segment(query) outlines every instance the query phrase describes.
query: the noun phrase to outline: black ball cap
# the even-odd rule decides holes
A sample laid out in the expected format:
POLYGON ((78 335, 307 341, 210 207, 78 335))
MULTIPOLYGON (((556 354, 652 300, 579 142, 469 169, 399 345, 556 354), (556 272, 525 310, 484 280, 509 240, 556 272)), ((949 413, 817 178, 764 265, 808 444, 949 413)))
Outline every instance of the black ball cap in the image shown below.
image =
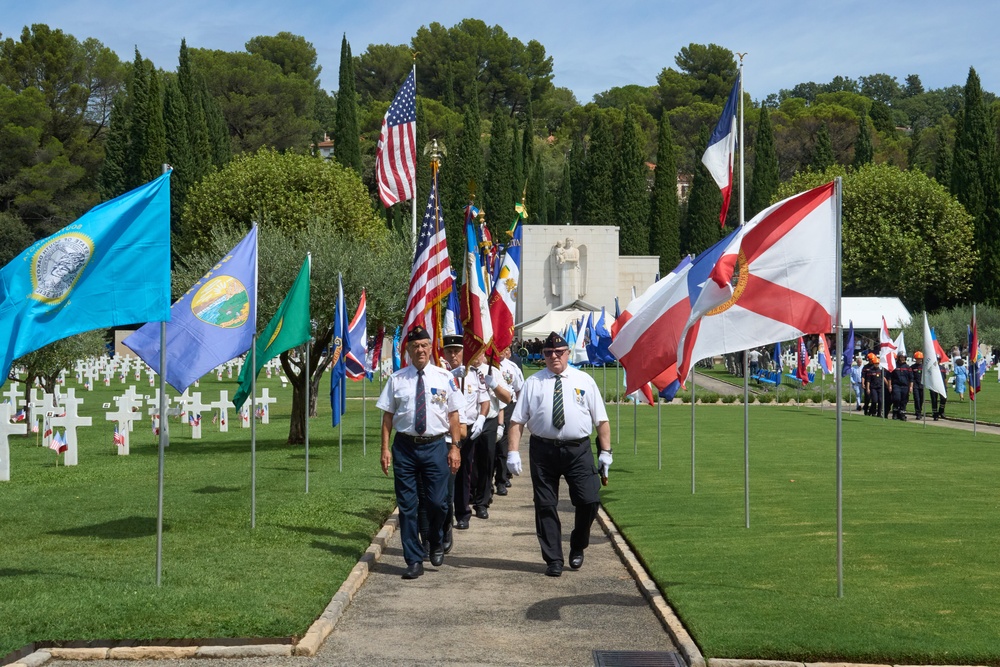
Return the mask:
POLYGON ((456 347, 463 347, 463 336, 457 335, 445 335, 443 338, 443 348, 456 347))
POLYGON ((407 336, 407 342, 410 342, 422 340, 431 340, 431 336, 425 328, 419 325, 417 325, 410 330, 407 336))
POLYGON ((558 332, 552 331, 545 340, 543 344, 543 349, 547 349, 568 348, 568 343, 558 332))

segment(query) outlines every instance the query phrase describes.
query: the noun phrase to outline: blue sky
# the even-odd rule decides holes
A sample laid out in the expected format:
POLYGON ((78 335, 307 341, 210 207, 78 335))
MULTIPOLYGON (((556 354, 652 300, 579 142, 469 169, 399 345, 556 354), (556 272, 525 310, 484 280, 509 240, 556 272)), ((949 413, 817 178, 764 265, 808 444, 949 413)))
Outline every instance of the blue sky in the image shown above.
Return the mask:
POLYGON ((356 55, 373 43, 406 44, 420 26, 435 22, 450 26, 469 16, 499 26, 523 41, 538 39, 554 59, 554 84, 572 89, 582 104, 609 87, 630 84, 653 85, 658 71, 673 65, 678 49, 690 43, 716 43, 737 52, 745 52, 745 90, 756 100, 804 81, 827 82, 837 74, 854 78, 882 71, 903 80, 907 74, 919 74, 926 89, 965 83, 969 67, 974 65, 986 90, 1000 93, 1000 51, 992 47, 1000 12, 994 0, 908 0, 841 0, 833 3, 810 0, 728 0, 593 1, 505 0, 477 8, 478 3, 449 0, 434 2, 255 0, 179 0, 151 3, 140 0, 37 0, 33 2, 9 2, 0 15, 0 32, 15 39, 25 24, 44 23, 82 38, 95 37, 130 61, 134 46, 161 68, 174 70, 180 39, 186 36, 189 46, 239 51, 250 37, 288 31, 303 36, 317 48, 323 88, 336 90, 341 36, 345 31, 356 55))

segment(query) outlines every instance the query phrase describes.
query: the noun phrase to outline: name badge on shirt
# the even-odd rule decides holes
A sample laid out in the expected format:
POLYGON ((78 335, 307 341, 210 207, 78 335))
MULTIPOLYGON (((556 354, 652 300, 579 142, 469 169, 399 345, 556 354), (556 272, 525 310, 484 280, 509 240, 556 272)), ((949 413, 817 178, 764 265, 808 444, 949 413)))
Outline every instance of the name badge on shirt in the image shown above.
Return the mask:
POLYGON ((578 389, 574 389, 574 393, 575 399, 577 404, 582 406, 585 405, 585 391, 577 388, 578 389))
POLYGON ((444 392, 436 388, 430 388, 431 395, 431 399, 432 403, 439 405, 445 405, 447 400, 446 396, 444 392))

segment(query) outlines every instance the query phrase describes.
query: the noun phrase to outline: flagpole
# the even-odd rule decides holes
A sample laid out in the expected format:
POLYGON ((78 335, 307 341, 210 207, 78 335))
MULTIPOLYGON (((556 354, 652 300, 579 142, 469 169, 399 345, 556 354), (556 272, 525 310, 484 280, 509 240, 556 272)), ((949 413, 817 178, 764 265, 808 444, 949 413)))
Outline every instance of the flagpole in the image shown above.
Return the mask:
POLYGON ((695 383, 696 373, 692 367, 691 376, 691 464, 691 493, 695 495, 695 422, 696 382, 695 383))
MULTIPOLYGON (((750 502, 749 447, 749 391, 748 350, 744 350, 743 357, 744 389, 743 393, 744 421, 744 464, 745 528, 750 529, 750 502)), ((740 189, 739 206, 739 223, 741 227, 745 225, 745 163, 744 130, 743 59, 746 53, 740 53, 739 58, 739 135, 738 140, 740 155, 739 185, 740 189)))
MULTIPOLYGON (((975 397, 975 392, 977 391, 978 373, 977 365, 978 357, 978 350, 972 350, 970 344, 969 357, 969 369, 971 382, 969 383, 970 389, 970 395, 972 399, 974 438, 977 434, 977 407, 975 397)), ((976 316, 976 305, 974 302, 972 307, 973 315, 973 325, 976 329, 973 332, 978 347, 978 324, 976 316)))
MULTIPOLYGON (((412 177, 412 185, 411 212, 411 237, 415 254, 417 239, 417 171, 415 168, 412 177)), ((416 88, 416 71, 415 62, 417 53, 414 51, 412 69, 414 80, 414 92, 416 88)))
MULTIPOLYGON (((304 373, 306 382, 305 387, 305 408, 304 423, 305 457, 305 493, 309 493, 309 423, 311 400, 311 381, 310 366, 311 338, 306 341, 304 365, 304 373)), ((311 261, 310 263, 310 272, 311 270, 311 261)))
POLYGON ((637 414, 638 396, 637 394, 633 404, 633 452, 635 456, 637 453, 637 414))
MULTIPOLYGON (((162 565, 163 510, 165 449, 168 444, 168 430, 166 426, 166 360, 166 322, 162 321, 160 328, 160 410, 161 420, 158 444, 158 477, 156 547, 156 586, 161 587, 162 565)), ((162 173, 167 173, 172 169, 169 165, 163 164, 162 173)))
MULTIPOLYGON (((255 528, 256 498, 256 418, 252 415, 251 424, 251 506, 250 510, 251 528, 255 528)), ((251 343, 250 365, 251 375, 251 386, 250 391, 251 413, 253 412, 256 395, 256 333, 254 333, 251 343)))
POLYGON ((620 370, 621 367, 620 362, 616 361, 616 385, 619 391, 618 395, 618 399, 616 402, 616 445, 620 446, 620 425, 621 421, 620 416, 620 412, 622 393, 622 389, 619 378, 620 370))
MULTIPOLYGON (((843 476, 842 445, 842 406, 839 398, 842 385, 842 375, 838 366, 836 381, 838 398, 836 410, 836 463, 837 545, 836 549, 837 569, 837 595, 839 599, 844 596, 843 585, 843 476)), ((837 298, 836 303, 836 330, 838 350, 842 350, 842 217, 842 178, 837 176, 835 188, 837 206, 836 223, 836 247, 837 257, 835 277, 837 298)), ((843 363, 842 353, 839 357, 838 365, 843 363)))
POLYGON ((661 398, 658 392, 656 396, 657 406, 657 441, 658 463, 658 470, 662 470, 662 447, 661 418, 661 409, 662 405, 661 398))
POLYGON ((362 404, 363 408, 363 456, 366 456, 366 433, 367 429, 366 412, 366 384, 367 377, 363 376, 361 380, 363 392, 363 400, 362 404))

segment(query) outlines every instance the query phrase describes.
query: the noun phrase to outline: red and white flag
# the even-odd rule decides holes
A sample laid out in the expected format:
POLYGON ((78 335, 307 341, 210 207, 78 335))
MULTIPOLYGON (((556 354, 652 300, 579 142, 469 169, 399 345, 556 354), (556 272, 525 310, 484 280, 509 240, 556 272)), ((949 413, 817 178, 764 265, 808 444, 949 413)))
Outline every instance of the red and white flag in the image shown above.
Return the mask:
POLYGON ((444 223, 438 200, 437 179, 435 175, 417 242, 416 251, 412 268, 402 334, 404 338, 415 325, 420 324, 431 334, 433 346, 436 350, 440 342, 436 340, 437 332, 433 317, 434 307, 442 301, 448 298, 453 283, 444 223))
POLYGON ((463 331, 464 359, 470 365, 477 355, 489 347, 493 339, 493 328, 489 310, 486 268, 478 251, 477 234, 472 219, 472 206, 466 208, 466 233, 467 241, 462 283, 460 294, 463 331))
POLYGON ((882 316, 882 327, 880 331, 880 341, 879 364, 880 368, 884 368, 890 372, 894 371, 896 366, 895 359, 897 347, 889 332, 885 318, 882 316))
POLYGON ((734 156, 737 143, 737 115, 740 91, 740 75, 738 75, 720 118, 710 137, 708 145, 701 161, 710 173, 720 189, 723 201, 720 216, 720 223, 724 226, 732 192, 734 156))
POLYGON ((375 172, 380 198, 385 207, 414 198, 415 192, 416 154, 415 137, 416 133, 415 82, 414 70, 409 75, 398 92, 384 117, 376 155, 375 172))
POLYGON ((795 375, 802 382, 803 386, 809 383, 809 378, 807 366, 809 359, 808 351, 801 335, 798 339, 797 364, 795 375))
POLYGON ((511 238, 506 247, 501 266, 489 298, 489 308, 494 338, 493 346, 498 352, 510 346, 513 341, 517 296, 519 292, 520 264, 522 245, 522 224, 518 219, 511 238))

